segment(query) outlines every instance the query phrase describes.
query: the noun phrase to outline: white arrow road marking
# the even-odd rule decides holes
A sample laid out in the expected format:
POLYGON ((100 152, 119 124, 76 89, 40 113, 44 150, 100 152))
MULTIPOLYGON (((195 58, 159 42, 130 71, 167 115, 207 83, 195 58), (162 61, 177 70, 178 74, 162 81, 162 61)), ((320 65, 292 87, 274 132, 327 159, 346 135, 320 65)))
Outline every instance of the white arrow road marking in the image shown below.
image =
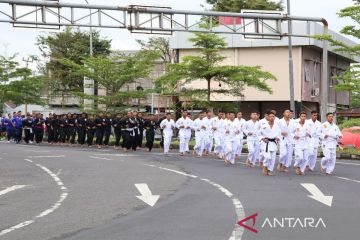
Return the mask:
POLYGON ((14 186, 7 188, 1 191, 0 192, 0 196, 16 190, 19 189, 26 187, 26 185, 14 185, 14 186))
POLYGON ((153 195, 150 190, 147 184, 145 183, 141 183, 139 184, 135 184, 135 186, 138 190, 140 192, 141 196, 135 196, 144 202, 152 207, 155 205, 158 200, 160 196, 161 195, 153 195))
POLYGON ((330 207, 332 206, 332 204, 333 196, 325 196, 317 186, 313 184, 309 183, 301 183, 302 186, 309 191, 312 195, 308 195, 308 197, 309 197, 326 205, 330 207))

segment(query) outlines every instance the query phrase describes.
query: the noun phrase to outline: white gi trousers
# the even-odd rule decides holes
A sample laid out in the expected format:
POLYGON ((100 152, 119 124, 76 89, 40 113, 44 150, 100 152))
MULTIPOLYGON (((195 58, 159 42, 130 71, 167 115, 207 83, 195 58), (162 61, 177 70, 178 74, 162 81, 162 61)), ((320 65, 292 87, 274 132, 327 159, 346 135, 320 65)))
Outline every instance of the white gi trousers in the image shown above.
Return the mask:
POLYGON ((224 155, 227 161, 228 160, 231 164, 235 164, 235 160, 236 154, 238 147, 238 142, 236 138, 230 137, 229 138, 225 137, 225 151, 224 155))
POLYGON ((270 150, 266 151, 268 152, 264 151, 263 156, 263 166, 265 166, 268 170, 272 172, 274 169, 276 158, 276 151, 272 150, 270 150))
POLYGON ((281 140, 279 146, 280 151, 279 162, 287 168, 288 168, 291 166, 293 155, 293 144, 288 142, 284 141, 281 140))
POLYGON ((194 147, 194 149, 196 153, 198 156, 202 156, 203 152, 205 148, 206 140, 203 134, 204 133, 198 133, 195 137, 195 141, 196 143, 194 147))
POLYGON ((321 161, 321 165, 322 169, 324 169, 326 173, 331 174, 333 171, 335 167, 336 161, 336 148, 327 148, 326 146, 322 148, 324 156, 321 161))
POLYGON ((259 140, 255 139, 249 139, 247 140, 248 152, 248 157, 249 161, 253 164, 256 164, 256 162, 259 158, 260 144, 259 140))
POLYGON ((163 142, 164 148, 164 153, 168 153, 169 152, 170 144, 171 146, 172 135, 164 134, 164 144, 163 142))

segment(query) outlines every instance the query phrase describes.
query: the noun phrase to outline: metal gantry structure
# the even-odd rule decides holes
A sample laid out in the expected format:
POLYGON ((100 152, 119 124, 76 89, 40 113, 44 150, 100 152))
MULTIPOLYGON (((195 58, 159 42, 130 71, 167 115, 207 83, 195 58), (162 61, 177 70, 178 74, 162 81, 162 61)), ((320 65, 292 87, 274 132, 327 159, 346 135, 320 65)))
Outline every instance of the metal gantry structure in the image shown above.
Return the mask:
MULTIPOLYGON (((86 4, 64 3, 55 0, 46 1, 0 0, 0 22, 12 23, 14 27, 27 27, 57 29, 61 27, 68 26, 99 28, 126 29, 134 33, 157 34, 171 34, 175 32, 198 32, 224 34, 238 34, 253 38, 267 38, 280 39, 284 37, 312 37, 307 34, 298 34, 291 31, 291 21, 316 22, 323 24, 323 34, 328 34, 328 24, 326 20, 321 18, 294 16, 286 14, 274 14, 240 13, 201 11, 176 10, 166 7, 141 6, 137 5, 121 6, 113 6, 86 4), (224 24, 217 19, 224 17, 232 19, 233 24, 224 24), (288 22, 289 31, 284 31, 281 27, 281 22, 288 22), (208 23, 206 28, 200 28, 199 24, 204 22, 208 23), (243 24, 237 24, 237 18, 243 19, 243 24)), ((324 120, 327 111, 328 93, 328 42, 323 41, 322 66, 321 100, 320 104, 321 116, 324 120)), ((291 107, 294 101, 293 82, 290 82, 291 107)), ((289 49, 291 53, 291 43, 289 49)))

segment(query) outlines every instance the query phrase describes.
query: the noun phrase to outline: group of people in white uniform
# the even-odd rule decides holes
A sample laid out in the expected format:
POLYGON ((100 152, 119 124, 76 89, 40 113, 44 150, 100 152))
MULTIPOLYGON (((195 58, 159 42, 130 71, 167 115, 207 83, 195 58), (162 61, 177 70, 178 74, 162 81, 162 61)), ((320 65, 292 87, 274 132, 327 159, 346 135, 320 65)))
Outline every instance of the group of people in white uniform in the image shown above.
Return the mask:
POLYGON ((179 143, 179 150, 181 157, 190 152, 189 147, 189 143, 193 130, 195 134, 195 145, 193 149, 193 155, 199 157, 206 156, 212 153, 219 158, 224 160, 225 164, 235 164, 235 159, 241 156, 243 146, 246 138, 248 153, 245 164, 250 167, 254 166, 258 164, 262 169, 264 175, 272 176, 274 171, 277 152, 279 152, 279 161, 277 167, 278 172, 287 172, 293 166, 297 175, 302 175, 307 171, 314 171, 317 159, 319 145, 321 148, 324 156, 321 160, 321 171, 325 174, 329 175, 333 173, 336 161, 336 152, 337 146, 342 137, 341 132, 338 127, 334 122, 334 114, 329 112, 326 116, 327 120, 322 123, 318 121, 318 112, 312 111, 309 119, 305 112, 301 112, 298 119, 293 119, 293 111, 286 109, 283 113, 283 118, 280 119, 276 117, 276 111, 272 110, 266 111, 264 118, 259 121, 259 114, 256 110, 252 112, 248 121, 243 119, 241 111, 236 114, 232 112, 225 113, 220 110, 214 118, 211 111, 206 111, 200 112, 198 118, 192 120, 188 115, 186 110, 182 111, 182 117, 175 122, 170 113, 166 113, 166 118, 160 123, 160 127, 163 131, 164 145, 164 154, 168 154, 173 135, 174 129, 178 129, 179 143))

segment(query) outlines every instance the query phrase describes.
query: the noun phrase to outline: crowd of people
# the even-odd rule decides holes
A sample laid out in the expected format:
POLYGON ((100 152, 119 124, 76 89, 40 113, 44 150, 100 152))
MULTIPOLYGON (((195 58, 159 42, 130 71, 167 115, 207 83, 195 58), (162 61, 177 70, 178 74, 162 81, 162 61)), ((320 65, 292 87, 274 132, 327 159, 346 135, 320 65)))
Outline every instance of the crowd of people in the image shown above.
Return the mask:
POLYGON ((321 161, 321 171, 329 175, 333 173, 336 161, 336 148, 342 136, 341 132, 334 122, 334 117, 332 113, 328 113, 323 123, 318 122, 318 113, 314 110, 309 118, 305 112, 301 112, 298 119, 293 119, 293 111, 286 108, 283 112, 283 118, 277 118, 274 110, 267 110, 263 119, 259 119, 260 115, 256 110, 252 112, 247 122, 240 113, 218 111, 214 118, 212 111, 201 111, 196 119, 191 119, 187 111, 182 110, 182 117, 175 122, 171 113, 167 113, 165 118, 159 120, 156 115, 149 115, 144 118, 140 112, 128 112, 124 118, 119 114, 114 117, 110 114, 99 113, 96 117, 85 114, 78 115, 74 114, 61 115, 51 114, 45 118, 41 113, 23 116, 20 112, 1 116, 0 134, 9 142, 13 140, 16 144, 23 141, 27 144, 34 142, 40 145, 46 132, 48 144, 92 146, 95 138, 95 143, 98 148, 108 146, 111 134, 115 137, 115 149, 131 150, 136 151, 137 147, 142 147, 144 134, 146 139, 146 147, 149 152, 153 147, 156 129, 160 128, 162 139, 161 144, 164 154, 168 155, 171 143, 174 138, 175 129, 179 139, 179 150, 181 157, 190 153, 189 143, 194 135, 195 143, 192 154, 198 157, 206 156, 213 154, 224 160, 225 164, 235 164, 236 158, 240 157, 246 138, 246 143, 248 150, 246 165, 250 167, 257 165, 261 166, 264 175, 273 175, 275 165, 276 153, 279 152, 279 162, 276 169, 280 172, 287 172, 293 166, 297 175, 302 175, 307 171, 314 172, 319 147, 320 145, 324 156, 321 161))

